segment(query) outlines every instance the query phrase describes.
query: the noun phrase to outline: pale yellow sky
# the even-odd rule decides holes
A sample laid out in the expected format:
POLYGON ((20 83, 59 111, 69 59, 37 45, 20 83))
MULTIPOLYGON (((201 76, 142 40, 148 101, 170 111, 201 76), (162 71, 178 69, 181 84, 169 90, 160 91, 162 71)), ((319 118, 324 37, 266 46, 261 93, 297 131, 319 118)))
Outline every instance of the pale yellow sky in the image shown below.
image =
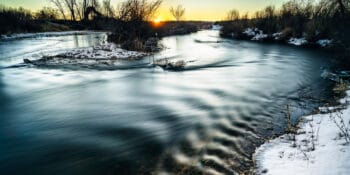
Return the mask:
MULTIPOLYGON (((164 1, 157 15, 163 20, 171 20, 173 19, 170 14, 169 9, 171 6, 175 6, 179 4, 183 5, 186 9, 185 18, 187 20, 209 20, 214 21, 223 19, 228 11, 232 9, 236 9, 240 11, 241 15, 247 12, 254 12, 260 10, 269 5, 274 5, 279 8, 283 3, 289 0, 164 0, 164 1)), ((0 4, 8 6, 17 7, 21 6, 33 10, 37 10, 45 6, 50 6, 49 0, 0 0, 0 4)), ((112 4, 116 7, 119 3, 125 0, 112 0, 112 4)))

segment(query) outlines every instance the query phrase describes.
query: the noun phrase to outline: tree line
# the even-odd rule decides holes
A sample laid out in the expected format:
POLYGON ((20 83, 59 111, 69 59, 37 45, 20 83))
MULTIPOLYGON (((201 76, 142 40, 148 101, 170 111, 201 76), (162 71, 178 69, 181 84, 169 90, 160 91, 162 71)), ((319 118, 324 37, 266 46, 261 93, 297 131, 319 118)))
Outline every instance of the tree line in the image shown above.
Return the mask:
POLYGON ((113 18, 115 15, 115 9, 111 3, 111 0, 101 0, 103 1, 97 0, 49 0, 54 7, 56 8, 57 12, 59 12, 61 18, 65 20, 78 21, 89 18, 90 13, 86 13, 88 9, 92 9, 97 12, 101 13, 105 17, 109 18, 113 18))
POLYGON ((74 30, 84 29, 84 26, 78 22, 84 19, 93 19, 97 15, 103 16, 105 18, 113 18, 115 15, 115 8, 111 4, 111 0, 101 0, 103 1, 95 0, 47 0, 51 3, 51 7, 44 7, 37 11, 33 12, 29 10, 22 7, 15 8, 7 7, 0 5, 0 34, 7 34, 21 32, 34 32, 57 31, 76 29, 74 30), (86 13, 89 8, 92 13, 86 13))
POLYGON ((257 28, 270 36, 276 33, 281 33, 281 40, 286 40, 293 36, 298 38, 303 37, 310 41, 315 41, 323 38, 336 39, 344 44, 344 43, 349 44, 350 38, 349 39, 350 16, 350 0, 292 0, 283 4, 279 9, 274 6, 269 6, 257 12, 250 16, 247 14, 240 15, 238 10, 232 10, 228 12, 225 22, 222 23, 223 27, 221 31, 221 35, 227 37, 235 36, 237 38, 242 38, 246 37, 242 32, 247 28, 257 28))
POLYGON ((59 15, 54 8, 46 7, 34 13, 29 10, 25 9, 21 7, 17 8, 11 8, 0 5, 0 34, 8 34, 22 32, 32 32, 55 31, 59 31, 68 30, 69 28, 63 25, 50 23, 50 21, 57 19, 59 15))

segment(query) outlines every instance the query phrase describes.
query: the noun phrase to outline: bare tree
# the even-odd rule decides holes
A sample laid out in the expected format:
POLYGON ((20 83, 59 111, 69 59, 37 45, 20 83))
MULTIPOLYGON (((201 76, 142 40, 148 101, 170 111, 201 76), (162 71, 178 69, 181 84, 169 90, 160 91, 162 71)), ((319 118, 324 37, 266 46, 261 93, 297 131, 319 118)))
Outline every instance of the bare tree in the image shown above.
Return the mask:
POLYGON ((42 9, 35 13, 35 17, 36 19, 47 20, 52 20, 57 19, 59 15, 57 9, 55 9, 51 7, 43 7, 42 9))
POLYGON ((92 6, 96 8, 99 8, 100 4, 98 0, 92 0, 92 6))
POLYGON ((111 4, 111 0, 103 0, 103 13, 105 16, 111 18, 109 17, 113 17, 115 16, 115 12, 113 6, 111 4))
POLYGON ((76 0, 64 0, 65 4, 69 11, 71 16, 71 20, 76 21, 75 11, 77 10, 75 8, 76 4, 76 0))
POLYGON ((346 10, 345 3, 347 3, 342 1, 344 0, 335 0, 337 1, 333 3, 336 3, 340 12, 343 17, 345 16, 346 10))
POLYGON ((185 9, 186 8, 182 7, 182 5, 178 5, 176 8, 172 7, 171 6, 170 11, 173 16, 176 20, 176 21, 180 21, 184 15, 185 13, 185 9))
POLYGON ((50 0, 51 3, 55 5, 53 6, 57 6, 56 7, 62 16, 65 21, 66 19, 66 17, 64 7, 64 3, 63 5, 62 1, 58 0, 50 0))
POLYGON ((246 20, 250 19, 249 18, 249 13, 247 12, 243 15, 242 15, 241 19, 246 20))
MULTIPOLYGON (((100 0, 48 0, 51 2, 55 5, 58 10, 62 15, 65 20, 67 16, 68 17, 65 13, 65 12, 69 12, 70 18, 74 21, 79 20, 86 19, 85 15, 87 10, 90 9, 90 12, 92 8, 96 12, 102 9, 101 8, 100 0)), ((110 0, 104 0, 104 4, 105 3, 109 5, 109 15, 111 15, 111 12, 114 11, 112 6, 110 4, 110 0)))
POLYGON ((234 10, 229 11, 227 14, 226 20, 227 19, 229 21, 233 21, 238 20, 240 16, 239 17, 239 13, 238 10, 232 9, 234 10))
POLYGON ((350 0, 322 0, 319 5, 318 9, 318 13, 320 14, 324 14, 325 13, 332 16, 339 14, 343 17, 349 12, 350 0))
POLYGON ((265 15, 265 18, 271 19, 272 18, 275 16, 275 7, 273 6, 270 6, 266 7, 264 11, 265 15))
POLYGON ((82 7, 82 2, 80 1, 75 1, 75 7, 77 16, 79 19, 80 20, 84 19, 83 18, 83 12, 82 14, 83 10, 81 7, 82 7))
POLYGON ((80 6, 82 17, 84 20, 85 18, 85 12, 87 8, 89 5, 89 0, 82 0, 81 4, 80 2, 80 6))
POLYGON ((274 20, 276 15, 275 11, 275 7, 273 6, 269 6, 265 8, 264 12, 265 26, 267 30, 266 32, 269 32, 267 33, 272 34, 276 29, 275 20, 274 20))
POLYGON ((160 6, 162 2, 162 0, 149 1, 147 0, 127 0, 121 4, 118 9, 118 17, 120 20, 127 21, 147 21, 151 19, 160 6))

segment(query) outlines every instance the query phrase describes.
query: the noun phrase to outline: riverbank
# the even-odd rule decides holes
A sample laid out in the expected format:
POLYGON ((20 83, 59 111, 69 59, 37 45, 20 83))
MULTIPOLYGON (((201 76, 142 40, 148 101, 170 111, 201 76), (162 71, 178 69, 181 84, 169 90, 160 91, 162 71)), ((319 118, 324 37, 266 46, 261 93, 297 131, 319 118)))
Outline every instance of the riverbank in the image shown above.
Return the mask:
POLYGON ((62 36, 79 35, 87 35, 93 33, 93 32, 97 33, 101 33, 103 32, 99 32, 84 30, 86 31, 67 31, 49 32, 43 32, 25 33, 19 33, 4 35, 0 35, 0 39, 2 40, 6 40, 23 39, 28 38, 45 37, 55 37, 62 36))
POLYGON ((336 48, 339 43, 335 40, 331 38, 322 38, 311 40, 309 40, 305 37, 291 37, 289 33, 291 31, 283 31, 270 34, 265 33, 263 30, 256 28, 247 28, 240 32, 236 32, 230 31, 232 32, 225 31, 225 27, 222 27, 220 34, 221 37, 234 39, 245 40, 260 42, 272 42, 291 45, 301 47, 317 48, 332 49, 336 48))
POLYGON ((267 174, 271 175, 288 174, 348 174, 350 166, 349 164, 350 156, 350 139, 349 135, 350 131, 350 107, 349 109, 350 94, 349 89, 346 93, 346 97, 340 100, 340 105, 335 107, 325 107, 319 108, 320 113, 303 117, 298 127, 296 134, 286 134, 272 140, 270 140, 257 149, 254 156, 256 164, 255 174, 267 174))

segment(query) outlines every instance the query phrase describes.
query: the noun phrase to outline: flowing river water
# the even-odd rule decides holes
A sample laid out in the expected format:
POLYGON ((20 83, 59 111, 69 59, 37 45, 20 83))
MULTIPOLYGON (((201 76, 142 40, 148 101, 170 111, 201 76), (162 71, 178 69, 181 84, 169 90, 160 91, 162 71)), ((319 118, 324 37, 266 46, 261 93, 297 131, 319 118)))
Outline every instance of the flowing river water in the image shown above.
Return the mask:
POLYGON ((305 104, 303 110, 295 108, 292 116, 297 116, 319 105, 319 102, 306 98, 309 90, 316 99, 328 98, 332 95, 329 90, 332 85, 320 76, 322 69, 330 65, 330 55, 323 52, 281 45, 221 39, 216 31, 207 30, 188 35, 167 37, 161 40, 166 49, 155 55, 154 59, 166 58, 189 61, 184 71, 165 71, 159 67, 141 66, 137 68, 110 70, 51 68, 28 66, 12 66, 22 63, 24 58, 38 58, 43 55, 76 48, 96 45, 106 38, 105 33, 90 33, 86 35, 70 35, 4 40, 0 42, 0 174, 52 174, 67 175, 80 174, 91 175, 114 174, 119 175, 154 174, 231 174, 244 172, 252 163, 252 154, 263 139, 282 132, 286 122, 284 116, 287 100, 293 104, 305 104))

